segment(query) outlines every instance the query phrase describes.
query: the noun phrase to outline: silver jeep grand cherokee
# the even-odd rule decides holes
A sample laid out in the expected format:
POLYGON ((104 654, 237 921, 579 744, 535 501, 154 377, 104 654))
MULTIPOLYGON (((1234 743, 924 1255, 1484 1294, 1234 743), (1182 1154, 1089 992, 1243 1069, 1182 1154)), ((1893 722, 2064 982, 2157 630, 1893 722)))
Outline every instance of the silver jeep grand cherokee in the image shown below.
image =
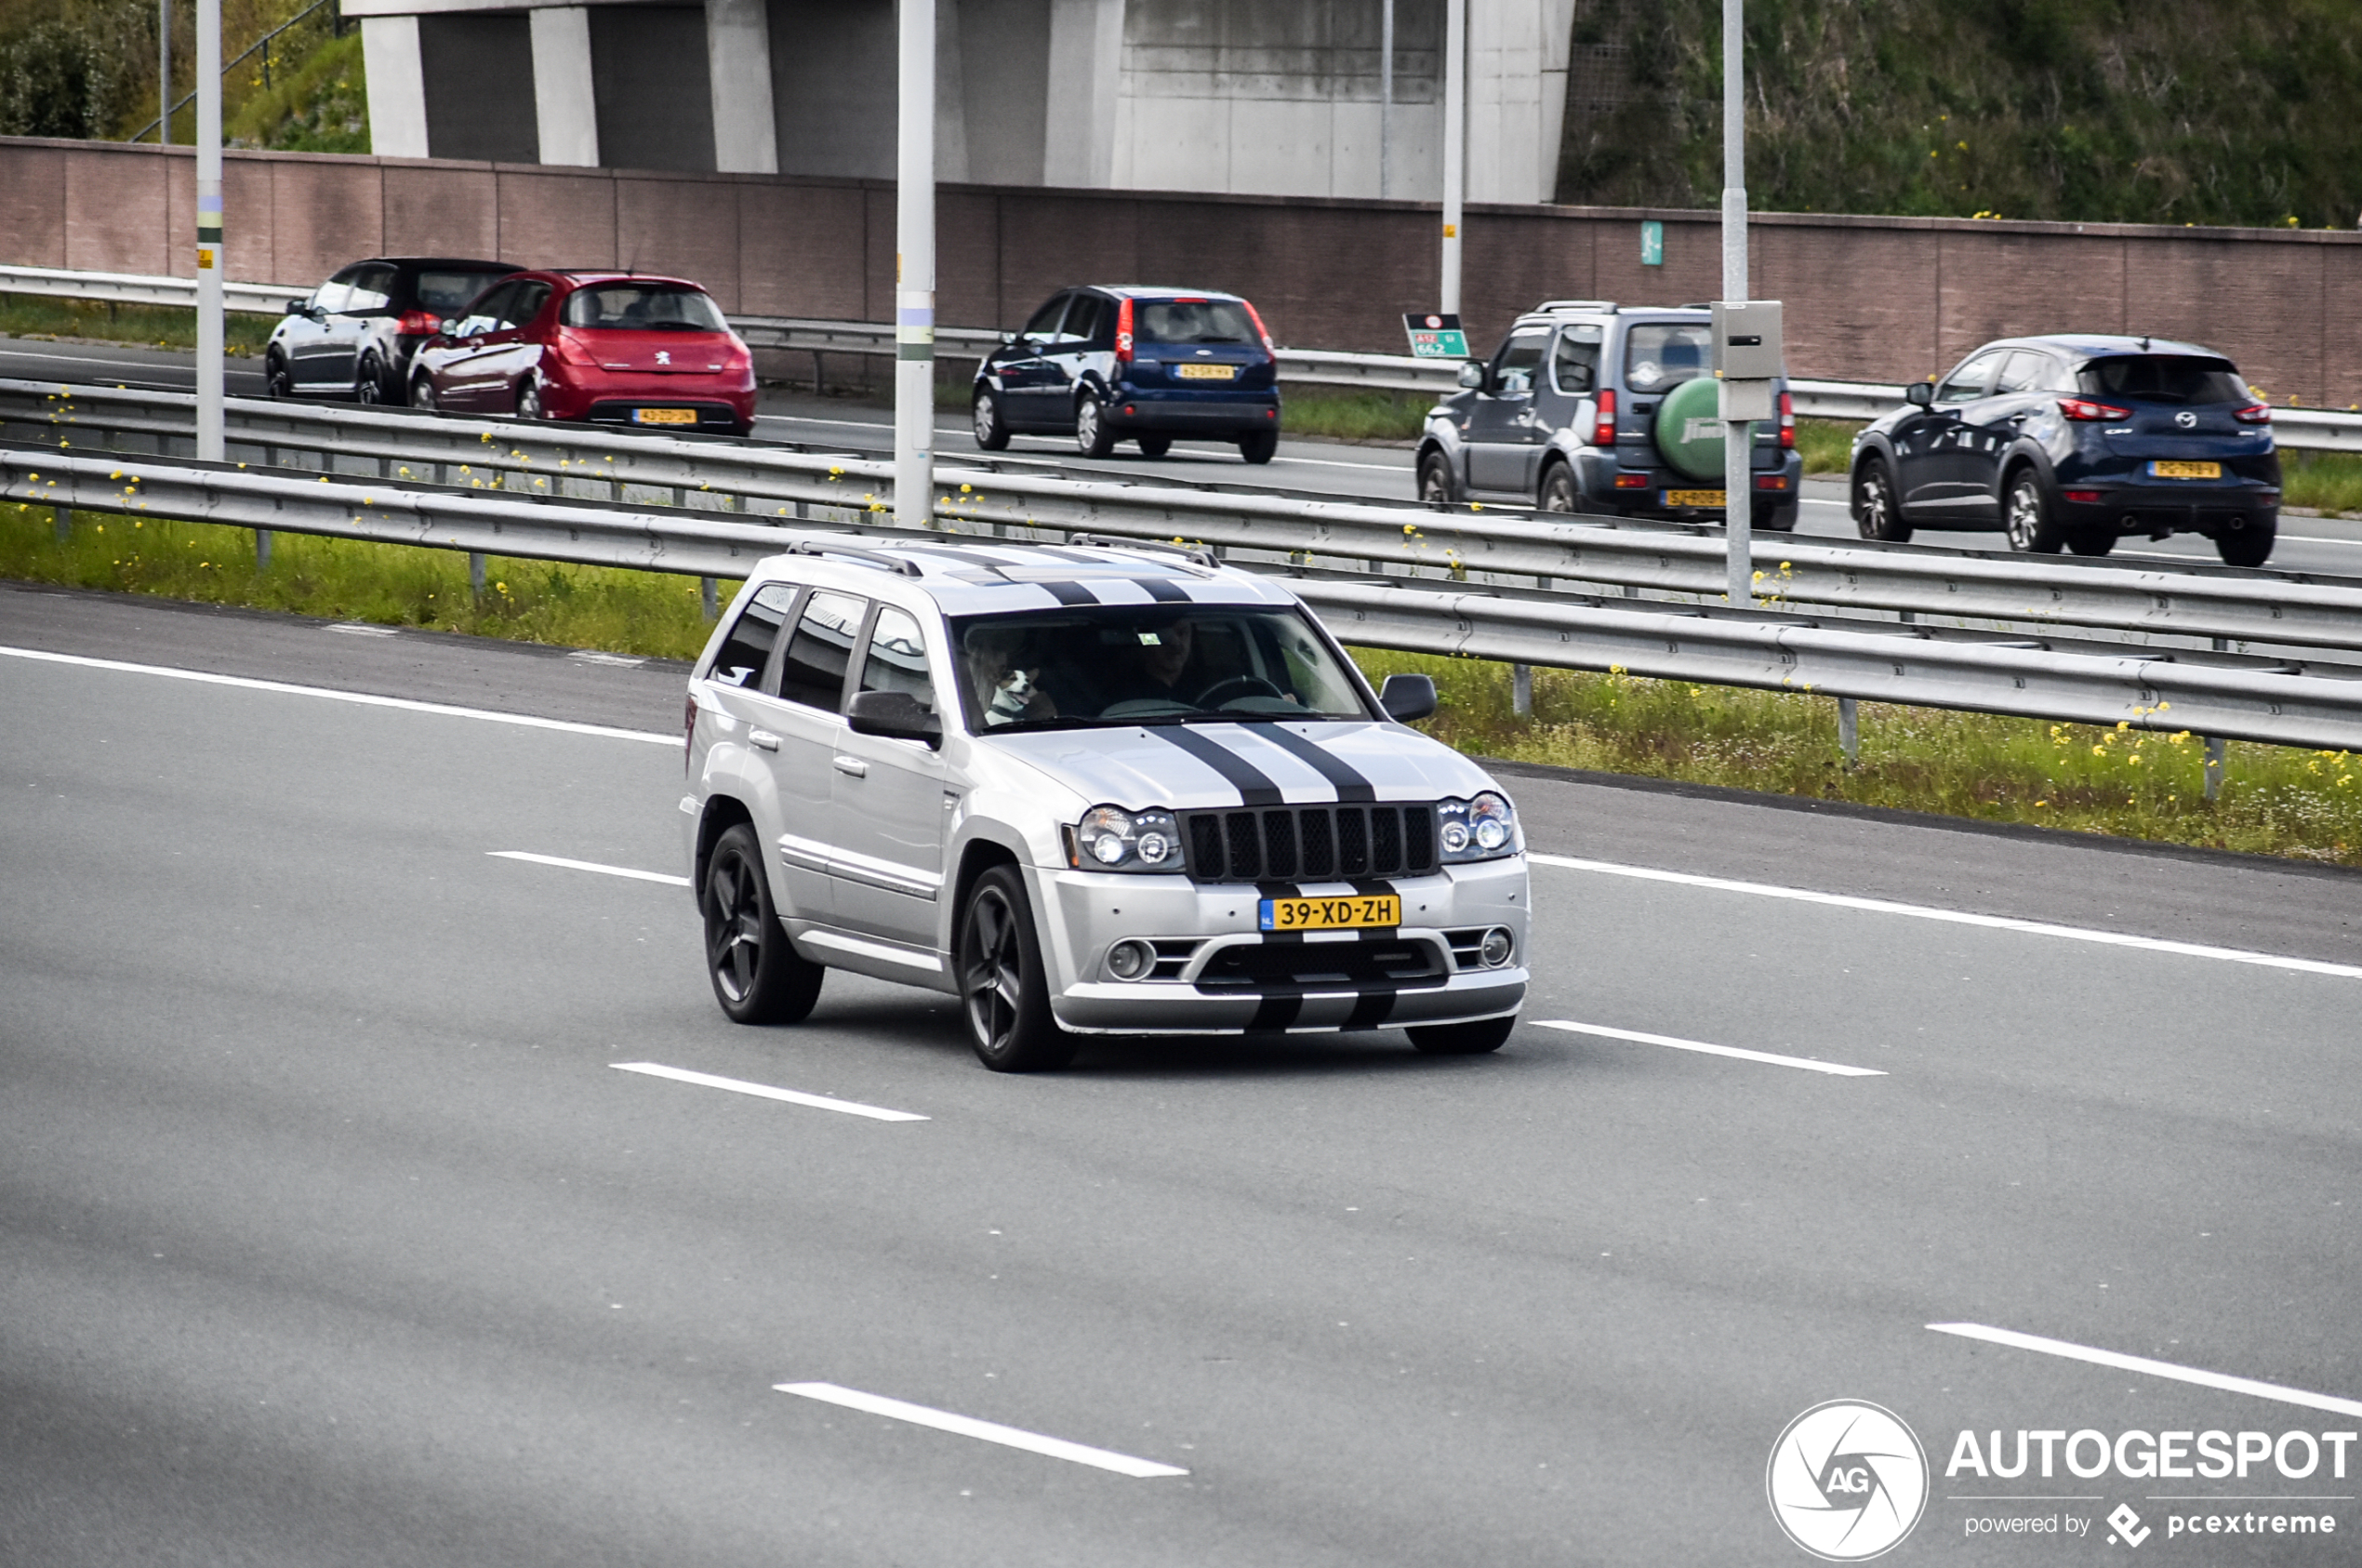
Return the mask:
POLYGON ((1492 1051, 1507 1038, 1525 993, 1528 867, 1512 803, 1477 765, 1403 724, 1434 710, 1432 682, 1397 674, 1376 698, 1337 644, 1281 584, 1178 549, 1080 540, 1060 548, 946 540, 906 544, 790 534, 788 551, 758 565, 694 669, 686 713, 685 836, 712 984, 724 1013, 739 1022, 795 1022, 813 1008, 827 966, 954 993, 975 1051, 989 1068, 1022 1071, 1066 1065, 1086 1034, 1194 1034, 1406 1028, 1415 1047, 1439 1054, 1492 1051))

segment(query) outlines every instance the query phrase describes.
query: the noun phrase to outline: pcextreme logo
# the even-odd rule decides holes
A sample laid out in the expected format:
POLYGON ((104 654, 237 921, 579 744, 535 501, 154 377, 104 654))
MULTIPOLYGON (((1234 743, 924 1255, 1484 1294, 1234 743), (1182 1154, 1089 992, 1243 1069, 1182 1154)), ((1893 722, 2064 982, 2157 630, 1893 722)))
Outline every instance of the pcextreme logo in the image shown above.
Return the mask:
POLYGON ((1767 1469, 1767 1494, 1773 1517, 1795 1545, 1823 1561, 1851 1562, 1875 1559, 1904 1540, 1917 1523, 1927 1501, 1930 1471, 1924 1450, 1907 1425, 1887 1409, 1863 1401, 1838 1400, 1817 1404, 1791 1421, 1774 1443, 1767 1469))

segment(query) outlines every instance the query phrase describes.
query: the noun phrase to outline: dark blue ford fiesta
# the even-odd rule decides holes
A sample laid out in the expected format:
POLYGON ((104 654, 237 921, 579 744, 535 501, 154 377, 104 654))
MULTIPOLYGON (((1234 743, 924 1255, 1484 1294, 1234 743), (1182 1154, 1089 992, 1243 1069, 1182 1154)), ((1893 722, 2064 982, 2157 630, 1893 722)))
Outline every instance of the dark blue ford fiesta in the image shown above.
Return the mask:
POLYGON ((1940 381, 1907 387, 1908 406, 1871 423, 1856 439, 1851 460, 1851 509, 1863 538, 1901 542, 1917 529, 2003 529, 2013 551, 2105 555, 2121 537, 2199 533, 2213 540, 2223 562, 2243 567, 2262 565, 2273 549, 2282 484, 2269 413, 2228 359, 2197 345, 2136 337, 2056 335, 2003 339, 1977 349, 1940 381))
POLYGON ((1104 458, 1120 440, 1132 439, 1148 458, 1162 457, 1176 437, 1235 443, 1247 463, 1267 463, 1276 449, 1281 416, 1273 344, 1252 303, 1226 293, 1131 286, 1069 287, 1055 296, 979 365, 971 395, 975 437, 984 450, 1004 449, 1013 432, 1070 433, 1083 456, 1104 458))

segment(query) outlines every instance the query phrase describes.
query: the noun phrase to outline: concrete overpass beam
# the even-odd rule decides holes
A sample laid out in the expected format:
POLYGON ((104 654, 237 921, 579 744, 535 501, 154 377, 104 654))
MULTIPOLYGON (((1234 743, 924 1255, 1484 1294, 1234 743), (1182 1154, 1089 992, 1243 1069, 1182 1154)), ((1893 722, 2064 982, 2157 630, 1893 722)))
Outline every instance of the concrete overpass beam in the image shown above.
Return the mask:
POLYGON ((778 173, 778 151, 774 105, 767 0, 707 0, 706 13, 716 168, 718 172, 778 173))
POLYGON ((580 7, 550 7, 529 11, 539 163, 594 167, 601 162, 588 8, 580 7))
POLYGON ((422 158, 429 156, 425 90, 417 17, 413 15, 364 16, 362 25, 372 152, 382 156, 422 158))

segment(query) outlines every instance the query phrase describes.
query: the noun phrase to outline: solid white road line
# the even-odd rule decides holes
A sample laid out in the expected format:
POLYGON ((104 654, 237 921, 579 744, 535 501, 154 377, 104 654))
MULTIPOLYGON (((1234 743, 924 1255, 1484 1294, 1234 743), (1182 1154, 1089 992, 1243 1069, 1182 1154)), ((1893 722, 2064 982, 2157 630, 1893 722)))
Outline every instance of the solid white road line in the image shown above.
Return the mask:
POLYGON ((886 1122, 923 1122, 931 1119, 927 1116, 785 1089, 648 1062, 610 1063, 617 1070, 783 1102, 886 1122))
POLYGON ((1552 855, 1529 854, 1531 862, 1553 867, 1960 924, 2335 977, 2362 978, 2362 966, 2344 964, 1964 911, 1552 855))
POLYGON ((776 1390, 1142 1479, 1188 1475, 1185 1469, 856 1390, 822 1381, 775 1385, 776 1390))
POLYGON ((1972 1323, 1957 1322, 1926 1324, 1931 1331, 2251 1396, 2349 1415, 2362 1416, 2362 1401, 2315 1393, 2269 1383, 2185 1367, 2168 1362, 2080 1346, 2058 1340, 1972 1323))
POLYGON ((691 886, 690 879, 681 876, 518 851, 485 852, 491 857, 684 887, 691 886))
POLYGON ((1571 1032, 1798 1069, 1846 1077, 1887 1076, 1886 1071, 1698 1042, 1566 1020, 1533 1020, 1540 1026, 1571 1032))
POLYGON ((0 645, 0 656, 87 668, 143 674, 236 688, 316 698, 359 705, 499 723, 531 728, 658 744, 679 749, 682 736, 627 729, 277 682, 0 645))

